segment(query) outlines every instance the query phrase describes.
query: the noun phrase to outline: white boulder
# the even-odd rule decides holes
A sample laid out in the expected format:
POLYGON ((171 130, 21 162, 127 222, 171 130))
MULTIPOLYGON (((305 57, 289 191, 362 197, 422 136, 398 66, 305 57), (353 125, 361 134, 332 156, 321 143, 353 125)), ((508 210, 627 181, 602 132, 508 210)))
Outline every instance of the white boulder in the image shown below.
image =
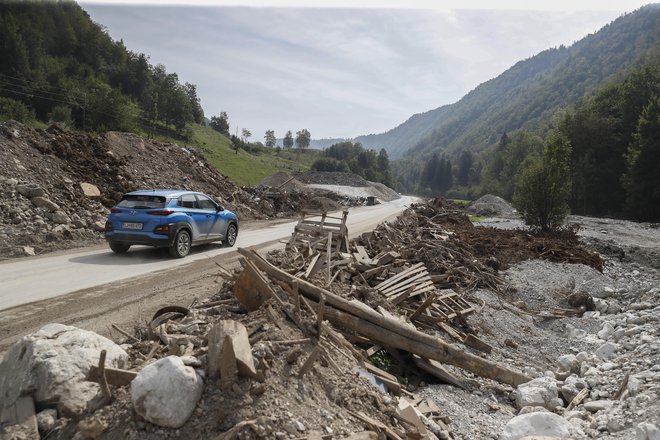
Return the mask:
POLYGON ((558 396, 558 387, 555 379, 550 377, 544 376, 532 380, 526 383, 519 385, 517 389, 514 393, 517 407, 520 409, 526 406, 540 406, 552 410, 558 406, 562 406, 562 401, 558 396))
POLYGON ((203 388, 203 381, 193 368, 185 366, 181 358, 174 356, 169 356, 153 363, 143 368, 131 383, 131 394, 133 405, 137 413, 150 422, 160 426, 178 428, 182 426, 192 414, 202 394, 203 388))
POLYGON ((660 440, 660 429, 655 425, 651 423, 641 423, 635 428, 636 436, 636 440, 660 440))
POLYGON ((585 435, 568 421, 556 414, 548 412, 535 412, 513 417, 506 425, 498 440, 517 440, 531 436, 539 436, 556 438, 561 439, 572 439, 581 438, 585 435))
POLYGON ((114 368, 124 368, 128 358, 127 353, 111 340, 92 332, 60 324, 48 324, 35 333, 22 338, 6 353, 0 364, 0 406, 9 407, 22 395, 32 394, 36 403, 51 404, 57 402, 60 414, 67 416, 79 416, 86 408, 87 402, 95 396, 99 389, 98 384, 85 380, 91 366, 98 365, 100 351, 106 350, 106 366, 114 368))

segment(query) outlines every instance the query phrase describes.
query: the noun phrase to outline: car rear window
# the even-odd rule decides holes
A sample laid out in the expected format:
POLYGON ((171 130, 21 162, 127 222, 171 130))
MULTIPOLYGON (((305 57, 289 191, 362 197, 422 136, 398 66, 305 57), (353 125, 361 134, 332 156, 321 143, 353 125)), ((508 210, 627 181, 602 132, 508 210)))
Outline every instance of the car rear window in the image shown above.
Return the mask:
POLYGON ((144 209, 161 208, 165 207, 166 202, 166 198, 162 196, 142 195, 133 195, 127 194, 122 197, 122 200, 118 203, 117 207, 133 209, 144 209))

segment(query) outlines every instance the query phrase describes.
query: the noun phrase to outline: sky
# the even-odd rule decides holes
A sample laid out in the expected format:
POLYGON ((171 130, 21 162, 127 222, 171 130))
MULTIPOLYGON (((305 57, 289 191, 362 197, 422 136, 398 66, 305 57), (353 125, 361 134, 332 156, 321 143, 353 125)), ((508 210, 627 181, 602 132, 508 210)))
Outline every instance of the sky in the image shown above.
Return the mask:
POLYGON ((228 112, 231 133, 247 128, 252 134, 251 141, 263 141, 265 131, 271 128, 280 139, 288 129, 294 134, 305 127, 315 138, 348 138, 387 131, 415 114, 455 102, 479 84, 497 76, 516 63, 547 49, 572 43, 594 32, 626 12, 631 12, 646 3, 632 0, 547 1, 441 0, 247 0, 240 2, 228 0, 194 0, 183 3, 171 0, 133 2, 129 0, 104 1, 88 0, 79 3, 116 40, 122 39, 129 50, 147 54, 152 64, 164 64, 169 72, 176 72, 181 82, 196 84, 206 118, 228 112))

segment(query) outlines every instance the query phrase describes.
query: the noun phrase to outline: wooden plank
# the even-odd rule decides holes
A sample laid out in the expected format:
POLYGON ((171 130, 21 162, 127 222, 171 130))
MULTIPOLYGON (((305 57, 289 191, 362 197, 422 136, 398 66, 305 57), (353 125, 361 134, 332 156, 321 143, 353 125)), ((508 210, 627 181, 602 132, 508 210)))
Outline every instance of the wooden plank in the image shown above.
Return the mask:
POLYGON ((409 317, 409 318, 412 322, 415 319, 431 305, 435 300, 435 294, 431 293, 426 299, 409 317))
MULTIPOLYGON (((130 384, 137 375, 136 371, 117 369, 105 367, 105 376, 108 384, 118 386, 125 386, 130 384)), ((92 365, 88 373, 86 380, 99 383, 99 371, 98 366, 92 365)))
POLYGON ((465 344, 488 354, 492 352, 493 347, 488 344, 480 339, 471 334, 467 334, 463 341, 465 344))
POLYGON ((316 252, 313 256, 305 273, 302 278, 308 279, 313 275, 318 268, 316 265, 320 257, 320 253, 316 252))
POLYGON ((450 384, 463 389, 468 389, 462 382, 443 367, 442 364, 436 361, 427 359, 413 354, 413 359, 416 366, 435 377, 443 382, 450 384))
POLYGON ((423 263, 420 262, 403 271, 384 281, 374 288, 378 290, 385 288, 391 284, 396 282, 400 279, 405 277, 409 274, 419 271, 422 267, 424 268, 420 270, 426 270, 423 263))
MULTIPOLYGON (((417 281, 417 280, 421 280, 426 277, 428 277, 428 272, 425 270, 409 277, 404 278, 400 280, 396 283, 394 283, 384 288, 377 289, 383 294, 387 294, 393 290, 401 287, 406 286, 417 281)), ((428 281, 431 282, 430 278, 428 281)))
POLYGON ((384 293, 385 297, 390 297, 395 295, 401 292, 406 290, 410 286, 414 287, 413 291, 427 287, 431 287, 435 289, 434 285, 430 280, 426 281, 420 280, 416 280, 418 281, 411 284, 406 284, 384 293))

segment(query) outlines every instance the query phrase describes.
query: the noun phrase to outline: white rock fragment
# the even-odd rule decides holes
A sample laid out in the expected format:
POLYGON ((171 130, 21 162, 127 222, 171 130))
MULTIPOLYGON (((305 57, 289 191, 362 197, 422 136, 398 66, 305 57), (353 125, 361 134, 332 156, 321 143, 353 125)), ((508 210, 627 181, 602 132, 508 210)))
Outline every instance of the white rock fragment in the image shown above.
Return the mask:
POLYGON ((150 422, 165 427, 180 428, 192 414, 202 394, 203 388, 203 381, 193 368, 185 366, 181 359, 176 356, 169 356, 153 363, 143 368, 131 383, 131 394, 133 405, 137 413, 150 422))
POLYGON ((535 412, 514 417, 505 426, 502 434, 500 435, 499 440, 518 440, 530 436, 542 436, 563 439, 568 439, 581 438, 585 435, 568 421, 556 414, 548 412, 535 412))
POLYGON ((616 356, 616 352, 620 350, 620 345, 610 342, 606 342, 599 347, 595 352, 595 355, 601 359, 606 360, 612 359, 616 356))
POLYGON ((517 407, 520 409, 526 406, 540 406, 551 410, 558 406, 562 406, 562 400, 558 398, 558 389, 555 379, 546 376, 534 379, 526 383, 519 385, 517 389, 514 393, 517 407))
POLYGON ((636 436, 636 440, 660 440, 660 429, 655 425, 651 423, 641 423, 637 425, 635 430, 636 436))
POLYGON ((96 333, 60 324, 48 324, 35 333, 25 336, 8 351, 0 363, 0 406, 11 406, 21 395, 32 394, 36 403, 58 403, 60 414, 68 417, 80 415, 86 408, 87 402, 95 396, 99 389, 98 384, 85 380, 91 366, 98 364, 101 350, 106 350, 106 366, 114 368, 124 368, 128 357, 127 353, 112 341, 96 333))
POLYGON ((608 409, 612 407, 614 402, 610 400, 595 400, 584 403, 584 409, 590 412, 595 412, 608 409))

